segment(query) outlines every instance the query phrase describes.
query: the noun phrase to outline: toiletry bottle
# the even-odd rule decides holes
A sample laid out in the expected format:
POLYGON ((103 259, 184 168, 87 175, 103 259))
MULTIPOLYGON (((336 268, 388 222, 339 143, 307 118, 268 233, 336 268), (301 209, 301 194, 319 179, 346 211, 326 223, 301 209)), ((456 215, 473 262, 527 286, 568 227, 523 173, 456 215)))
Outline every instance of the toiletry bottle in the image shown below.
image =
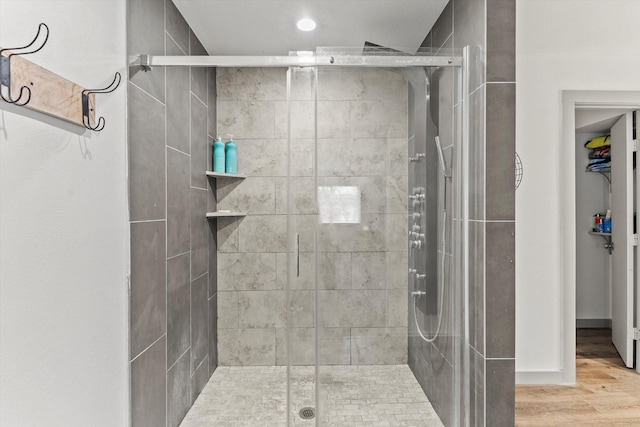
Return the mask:
POLYGON ((231 138, 226 145, 226 173, 233 174, 237 174, 237 149, 236 145, 231 138))
POLYGON ((213 171, 218 172, 225 173, 225 145, 219 136, 213 144, 213 171))
POLYGON ((603 222, 603 231, 606 233, 611 233, 611 211, 609 208, 606 213, 605 218, 603 222))

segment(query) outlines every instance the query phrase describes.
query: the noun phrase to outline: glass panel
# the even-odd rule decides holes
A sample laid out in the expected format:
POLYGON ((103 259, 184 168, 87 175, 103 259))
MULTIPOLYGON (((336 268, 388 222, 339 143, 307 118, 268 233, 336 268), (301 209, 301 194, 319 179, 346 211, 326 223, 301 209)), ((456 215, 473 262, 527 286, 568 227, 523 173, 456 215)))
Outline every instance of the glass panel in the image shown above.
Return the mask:
POLYGON ((387 421, 391 426, 408 419, 427 420, 434 425, 458 425, 461 421, 461 362, 462 270, 456 269, 462 253, 456 252, 462 241, 460 187, 457 172, 459 142, 455 116, 461 111, 455 97, 460 72, 456 69, 319 67, 317 88, 317 188, 319 207, 317 238, 318 409, 319 425, 338 425, 361 421, 387 421), (415 290, 423 293, 418 298, 411 295, 415 290))
POLYGON ((305 408, 315 408, 316 404, 315 370, 316 356, 316 333, 315 324, 316 284, 315 228, 317 221, 317 209, 314 167, 315 149, 315 68, 289 68, 287 72, 287 120, 288 168, 286 184, 282 190, 287 199, 287 215, 289 247, 288 260, 287 305, 286 350, 288 377, 288 426, 313 423, 302 419, 300 413, 305 408))
POLYGON ((287 303, 286 344, 288 425, 311 424, 299 416, 304 407, 315 408, 315 425, 346 425, 357 422, 386 422, 393 426, 404 420, 428 421, 429 425, 465 425, 469 380, 462 386, 463 372, 465 254, 466 237, 463 198, 462 104, 459 99, 461 68, 390 68, 322 66, 287 70, 287 125, 288 171, 285 184, 277 189, 286 193, 288 241, 286 299, 287 303))

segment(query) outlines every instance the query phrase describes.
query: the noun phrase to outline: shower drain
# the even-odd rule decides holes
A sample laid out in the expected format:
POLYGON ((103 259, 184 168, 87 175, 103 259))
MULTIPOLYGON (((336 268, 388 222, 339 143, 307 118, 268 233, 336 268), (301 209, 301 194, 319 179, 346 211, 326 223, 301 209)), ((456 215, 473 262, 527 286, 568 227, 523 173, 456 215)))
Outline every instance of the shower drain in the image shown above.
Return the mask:
POLYGON ((314 408, 310 407, 305 407, 300 410, 299 413, 300 418, 305 419, 313 419, 315 416, 315 412, 314 408))

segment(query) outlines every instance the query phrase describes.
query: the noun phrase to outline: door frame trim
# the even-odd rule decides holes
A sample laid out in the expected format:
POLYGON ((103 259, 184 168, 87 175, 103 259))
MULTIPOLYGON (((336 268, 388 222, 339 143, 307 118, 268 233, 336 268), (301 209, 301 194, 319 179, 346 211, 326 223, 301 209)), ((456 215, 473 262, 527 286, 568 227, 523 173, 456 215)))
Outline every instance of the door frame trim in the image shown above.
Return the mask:
POLYGON ((560 222, 561 256, 560 263, 562 271, 562 281, 563 285, 561 306, 562 312, 562 385, 576 385, 576 339, 575 335, 576 323, 576 212, 575 119, 575 107, 602 108, 619 108, 635 110, 640 108, 640 91, 624 91, 562 90, 562 119, 563 123, 560 156, 560 183, 561 187, 559 204, 561 211, 560 222))

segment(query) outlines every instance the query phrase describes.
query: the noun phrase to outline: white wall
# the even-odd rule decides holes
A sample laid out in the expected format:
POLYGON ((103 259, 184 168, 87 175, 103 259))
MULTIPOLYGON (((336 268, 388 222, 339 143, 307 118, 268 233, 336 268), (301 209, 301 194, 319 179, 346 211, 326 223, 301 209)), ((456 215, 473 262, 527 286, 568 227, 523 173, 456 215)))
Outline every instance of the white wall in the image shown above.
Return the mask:
POLYGON ((640 2, 633 0, 517 0, 516 44, 517 76, 516 148, 524 164, 524 178, 516 194, 516 317, 516 372, 562 370, 562 250, 560 237, 562 229, 560 175, 562 166, 560 162, 561 144, 571 143, 562 139, 562 90, 640 90, 638 71, 640 67, 640 26, 637 19, 640 14, 640 2))
MULTIPOLYGON (((128 251, 126 193, 126 88, 123 84, 115 93, 97 98, 97 111, 107 119, 105 130, 100 133, 67 131, 54 119, 49 125, 0 104, 0 426, 128 426, 128 317, 127 300, 128 251)), ((32 56, 33 61, 85 87, 108 85, 116 71, 120 71, 126 83, 126 0, 59 1, 0 0, 0 46, 20 46, 32 40, 40 21, 48 24, 51 31, 49 42, 42 51, 32 56)))

